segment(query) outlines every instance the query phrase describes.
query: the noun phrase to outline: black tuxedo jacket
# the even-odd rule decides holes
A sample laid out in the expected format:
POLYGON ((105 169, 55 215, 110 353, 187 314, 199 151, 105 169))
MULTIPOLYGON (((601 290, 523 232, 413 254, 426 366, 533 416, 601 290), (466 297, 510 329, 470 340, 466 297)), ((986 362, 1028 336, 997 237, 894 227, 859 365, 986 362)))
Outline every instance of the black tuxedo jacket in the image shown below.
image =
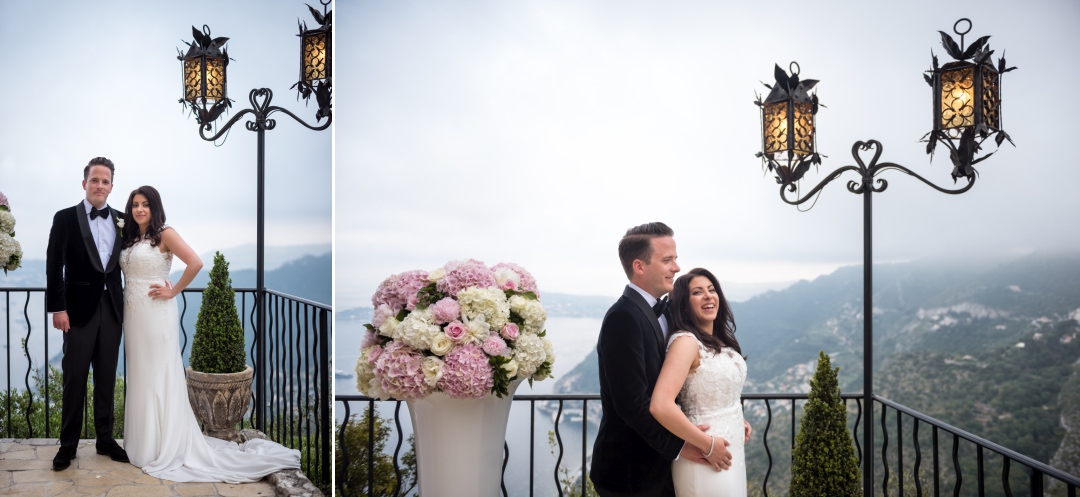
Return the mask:
MULTIPOLYGON (((67 311, 71 326, 82 326, 92 317, 106 287, 118 319, 123 318, 123 293, 119 261, 122 245, 121 230, 117 228, 112 254, 106 267, 102 267, 101 260, 91 232, 83 203, 79 202, 76 206, 61 210, 55 214, 50 232, 47 250, 46 272, 47 280, 46 309, 49 313, 67 311)), ((111 208, 110 221, 114 222, 123 214, 111 208)))
POLYGON ((619 300, 609 309, 603 321, 597 347, 603 415, 595 442, 590 476, 597 487, 613 491, 631 493, 658 486, 662 482, 671 482, 670 466, 681 450, 683 441, 668 431, 653 418, 649 411, 650 399, 664 359, 666 344, 658 321, 652 309, 638 292, 628 286, 619 300))

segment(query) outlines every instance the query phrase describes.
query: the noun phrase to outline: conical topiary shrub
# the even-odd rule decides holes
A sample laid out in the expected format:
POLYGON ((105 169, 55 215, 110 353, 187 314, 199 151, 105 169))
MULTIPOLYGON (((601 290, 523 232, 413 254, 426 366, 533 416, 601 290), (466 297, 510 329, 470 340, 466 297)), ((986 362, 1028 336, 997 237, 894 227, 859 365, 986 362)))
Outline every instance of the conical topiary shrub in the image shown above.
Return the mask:
POLYGON ((815 376, 810 380, 811 388, 808 401, 805 407, 793 454, 791 497, 853 497, 861 494, 859 468, 852 439, 847 427, 847 414, 845 405, 840 396, 837 375, 839 368, 832 368, 829 356, 820 351, 815 376))
POLYGON ((235 297, 228 271, 228 263, 220 252, 216 252, 209 282, 202 296, 202 302, 197 318, 190 359, 190 366, 193 370, 206 373, 237 373, 245 370, 244 332, 240 322, 235 302, 235 297))

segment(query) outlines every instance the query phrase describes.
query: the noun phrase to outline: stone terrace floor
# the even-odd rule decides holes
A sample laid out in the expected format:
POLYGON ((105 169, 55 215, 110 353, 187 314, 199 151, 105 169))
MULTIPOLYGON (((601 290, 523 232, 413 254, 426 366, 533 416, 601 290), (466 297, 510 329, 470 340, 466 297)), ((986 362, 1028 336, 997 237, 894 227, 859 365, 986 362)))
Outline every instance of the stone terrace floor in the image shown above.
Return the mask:
POLYGON ((279 488, 280 484, 273 475, 259 482, 243 484, 209 483, 180 483, 159 479, 145 474, 138 468, 127 463, 119 463, 96 453, 93 440, 81 440, 76 458, 70 467, 62 471, 52 470, 52 460, 59 448, 56 439, 0 439, 0 496, 21 496, 50 497, 54 496, 149 497, 200 497, 204 496, 243 497, 286 495, 298 495, 288 489, 279 488))

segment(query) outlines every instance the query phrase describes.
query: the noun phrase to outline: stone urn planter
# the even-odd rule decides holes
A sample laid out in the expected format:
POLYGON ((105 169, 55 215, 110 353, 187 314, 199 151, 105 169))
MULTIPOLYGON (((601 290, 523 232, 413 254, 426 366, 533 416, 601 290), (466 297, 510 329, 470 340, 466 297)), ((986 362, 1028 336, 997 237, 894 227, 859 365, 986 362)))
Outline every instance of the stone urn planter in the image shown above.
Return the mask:
POLYGON ((247 411, 251 398, 251 388, 254 371, 251 366, 246 366, 245 370, 238 373, 206 373, 195 371, 190 367, 186 368, 188 396, 190 404, 198 421, 203 425, 205 435, 233 442, 244 442, 237 427, 247 411))

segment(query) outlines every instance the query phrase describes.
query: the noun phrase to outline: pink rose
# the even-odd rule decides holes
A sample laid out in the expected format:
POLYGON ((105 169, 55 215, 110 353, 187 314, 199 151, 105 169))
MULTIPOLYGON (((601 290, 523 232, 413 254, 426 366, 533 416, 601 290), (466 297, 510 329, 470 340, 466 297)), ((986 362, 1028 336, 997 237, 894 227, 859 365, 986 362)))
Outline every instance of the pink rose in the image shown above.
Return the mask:
POLYGON ((510 350, 507 345, 499 335, 495 333, 490 333, 488 337, 483 343, 482 347, 485 353, 492 356, 501 356, 510 350))
POLYGON ((469 335, 468 329, 462 322, 454 320, 445 326, 444 331, 454 342, 460 342, 469 335))
POLYGON ((518 327, 515 323, 510 322, 505 325, 502 330, 502 337, 508 340, 515 340, 519 335, 520 331, 518 327))
POLYGON ((516 288, 516 283, 512 280, 504 280, 501 286, 502 291, 503 290, 515 290, 516 288))

